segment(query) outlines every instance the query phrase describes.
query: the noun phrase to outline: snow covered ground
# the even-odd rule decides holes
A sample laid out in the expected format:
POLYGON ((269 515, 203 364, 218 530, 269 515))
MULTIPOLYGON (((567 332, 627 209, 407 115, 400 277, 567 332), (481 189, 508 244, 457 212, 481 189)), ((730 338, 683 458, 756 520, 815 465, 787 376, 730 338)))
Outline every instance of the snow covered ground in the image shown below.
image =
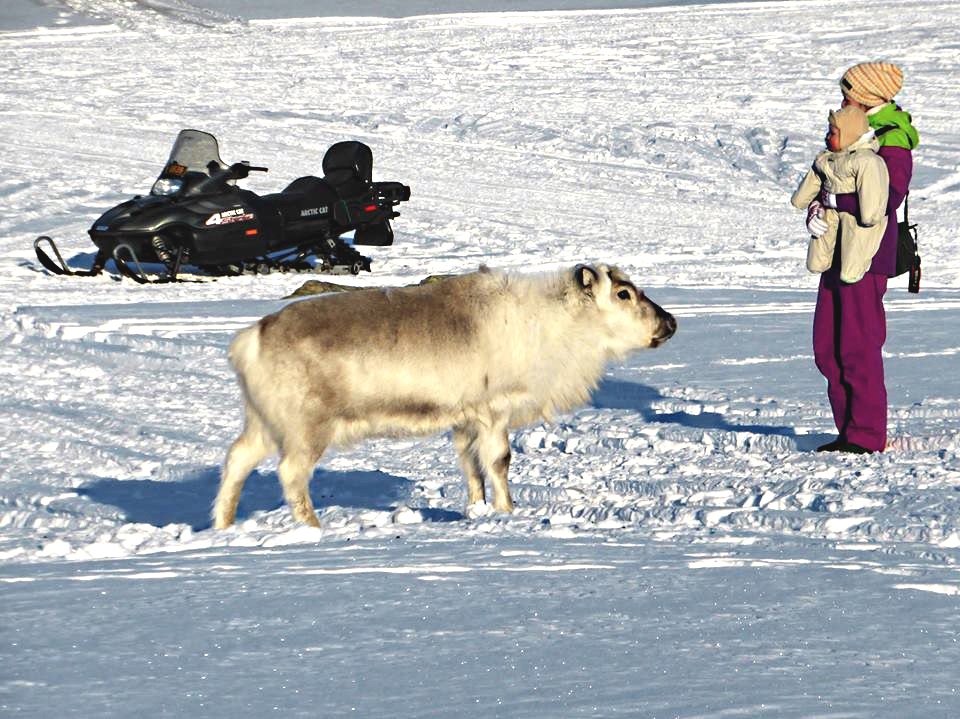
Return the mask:
POLYGON ((248 14, 216 2, 72 0, 66 3, 13 1, 0 10, 0 331, 0 713, 12 716, 339 716, 956 717, 960 581, 960 158, 952 115, 960 100, 960 9, 952 2, 818 0, 594 10, 572 0, 552 4, 562 12, 487 12, 394 18, 322 17, 325 7, 266 2, 248 14), (55 279, 41 270, 29 245, 38 233, 55 236, 77 268, 93 259, 85 231, 102 210, 149 188, 181 127, 205 129, 220 137, 222 157, 271 167, 245 186, 268 193, 318 169, 326 147, 352 137, 373 147, 376 178, 410 184, 392 247, 372 250, 374 273, 342 282, 385 286, 488 265, 534 271, 590 260, 616 261, 680 320, 675 339, 610 370, 591 405, 556 422, 520 430, 512 439, 515 515, 469 512, 449 437, 373 441, 325 456, 311 486, 323 528, 295 526, 280 500, 274 462, 263 465, 247 483, 236 528, 214 533, 207 517, 224 451, 240 429, 239 395, 224 355, 231 332, 279 306, 308 277, 275 275, 146 288, 113 279, 55 279), (810 358, 809 337, 816 278, 804 272, 805 232, 786 199, 821 143, 827 110, 838 105, 837 79, 847 65, 879 56, 901 63, 907 74, 902 100, 922 134, 910 206, 924 257, 923 293, 909 295, 903 278, 892 281, 887 301, 891 450, 877 457, 822 456, 810 451, 833 433, 822 381, 810 358))

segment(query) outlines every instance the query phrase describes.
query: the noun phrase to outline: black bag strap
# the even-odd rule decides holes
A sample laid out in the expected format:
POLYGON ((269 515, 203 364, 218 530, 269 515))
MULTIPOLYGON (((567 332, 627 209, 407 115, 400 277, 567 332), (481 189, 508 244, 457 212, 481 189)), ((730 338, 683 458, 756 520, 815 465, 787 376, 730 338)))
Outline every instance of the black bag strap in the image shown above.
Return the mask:
MULTIPOLYGON (((879 138, 891 131, 902 129, 895 125, 884 125, 874 130, 874 137, 879 138)), ((907 134, 907 141, 910 146, 909 148, 911 151, 914 147, 912 139, 907 134)))
POLYGON ((904 205, 903 222, 901 224, 907 228, 907 231, 912 235, 914 246, 914 251, 917 252, 919 248, 916 226, 909 223, 908 214, 908 210, 909 190, 904 198, 904 205))

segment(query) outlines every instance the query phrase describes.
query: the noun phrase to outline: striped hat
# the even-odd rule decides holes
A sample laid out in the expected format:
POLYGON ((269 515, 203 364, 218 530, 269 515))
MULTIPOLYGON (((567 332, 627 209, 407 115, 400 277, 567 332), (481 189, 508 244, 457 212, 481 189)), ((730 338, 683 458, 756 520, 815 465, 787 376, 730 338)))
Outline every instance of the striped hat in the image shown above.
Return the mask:
POLYGON ((892 63, 882 62, 867 62, 852 66, 844 74, 840 82, 842 92, 847 98, 870 108, 888 103, 900 91, 903 81, 903 73, 901 69, 892 63))

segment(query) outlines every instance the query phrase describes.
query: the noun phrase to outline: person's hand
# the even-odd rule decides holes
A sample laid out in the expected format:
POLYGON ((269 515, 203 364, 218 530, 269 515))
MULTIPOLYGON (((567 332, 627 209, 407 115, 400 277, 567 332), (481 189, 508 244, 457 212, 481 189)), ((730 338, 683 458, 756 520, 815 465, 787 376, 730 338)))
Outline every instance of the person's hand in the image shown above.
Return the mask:
POLYGON ((825 188, 822 188, 818 199, 820 204, 824 207, 833 209, 837 209, 836 195, 828 192, 825 188))
POLYGON ((820 237, 827 232, 828 226, 824 219, 824 210, 820 202, 815 200, 808 205, 807 214, 806 226, 812 237, 820 237))

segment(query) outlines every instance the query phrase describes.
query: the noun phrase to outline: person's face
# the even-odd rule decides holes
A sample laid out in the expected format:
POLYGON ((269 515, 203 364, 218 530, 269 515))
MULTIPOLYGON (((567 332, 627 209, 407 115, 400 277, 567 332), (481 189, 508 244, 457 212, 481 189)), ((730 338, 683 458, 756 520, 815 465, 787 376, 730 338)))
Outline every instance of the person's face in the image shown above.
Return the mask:
POLYGON ((844 108, 848 106, 852 106, 856 107, 865 112, 870 109, 860 103, 850 99, 844 95, 841 104, 841 108, 844 108))
POLYGON ((833 152, 837 152, 841 149, 840 138, 840 131, 838 127, 830 124, 829 131, 826 138, 827 147, 833 152))

